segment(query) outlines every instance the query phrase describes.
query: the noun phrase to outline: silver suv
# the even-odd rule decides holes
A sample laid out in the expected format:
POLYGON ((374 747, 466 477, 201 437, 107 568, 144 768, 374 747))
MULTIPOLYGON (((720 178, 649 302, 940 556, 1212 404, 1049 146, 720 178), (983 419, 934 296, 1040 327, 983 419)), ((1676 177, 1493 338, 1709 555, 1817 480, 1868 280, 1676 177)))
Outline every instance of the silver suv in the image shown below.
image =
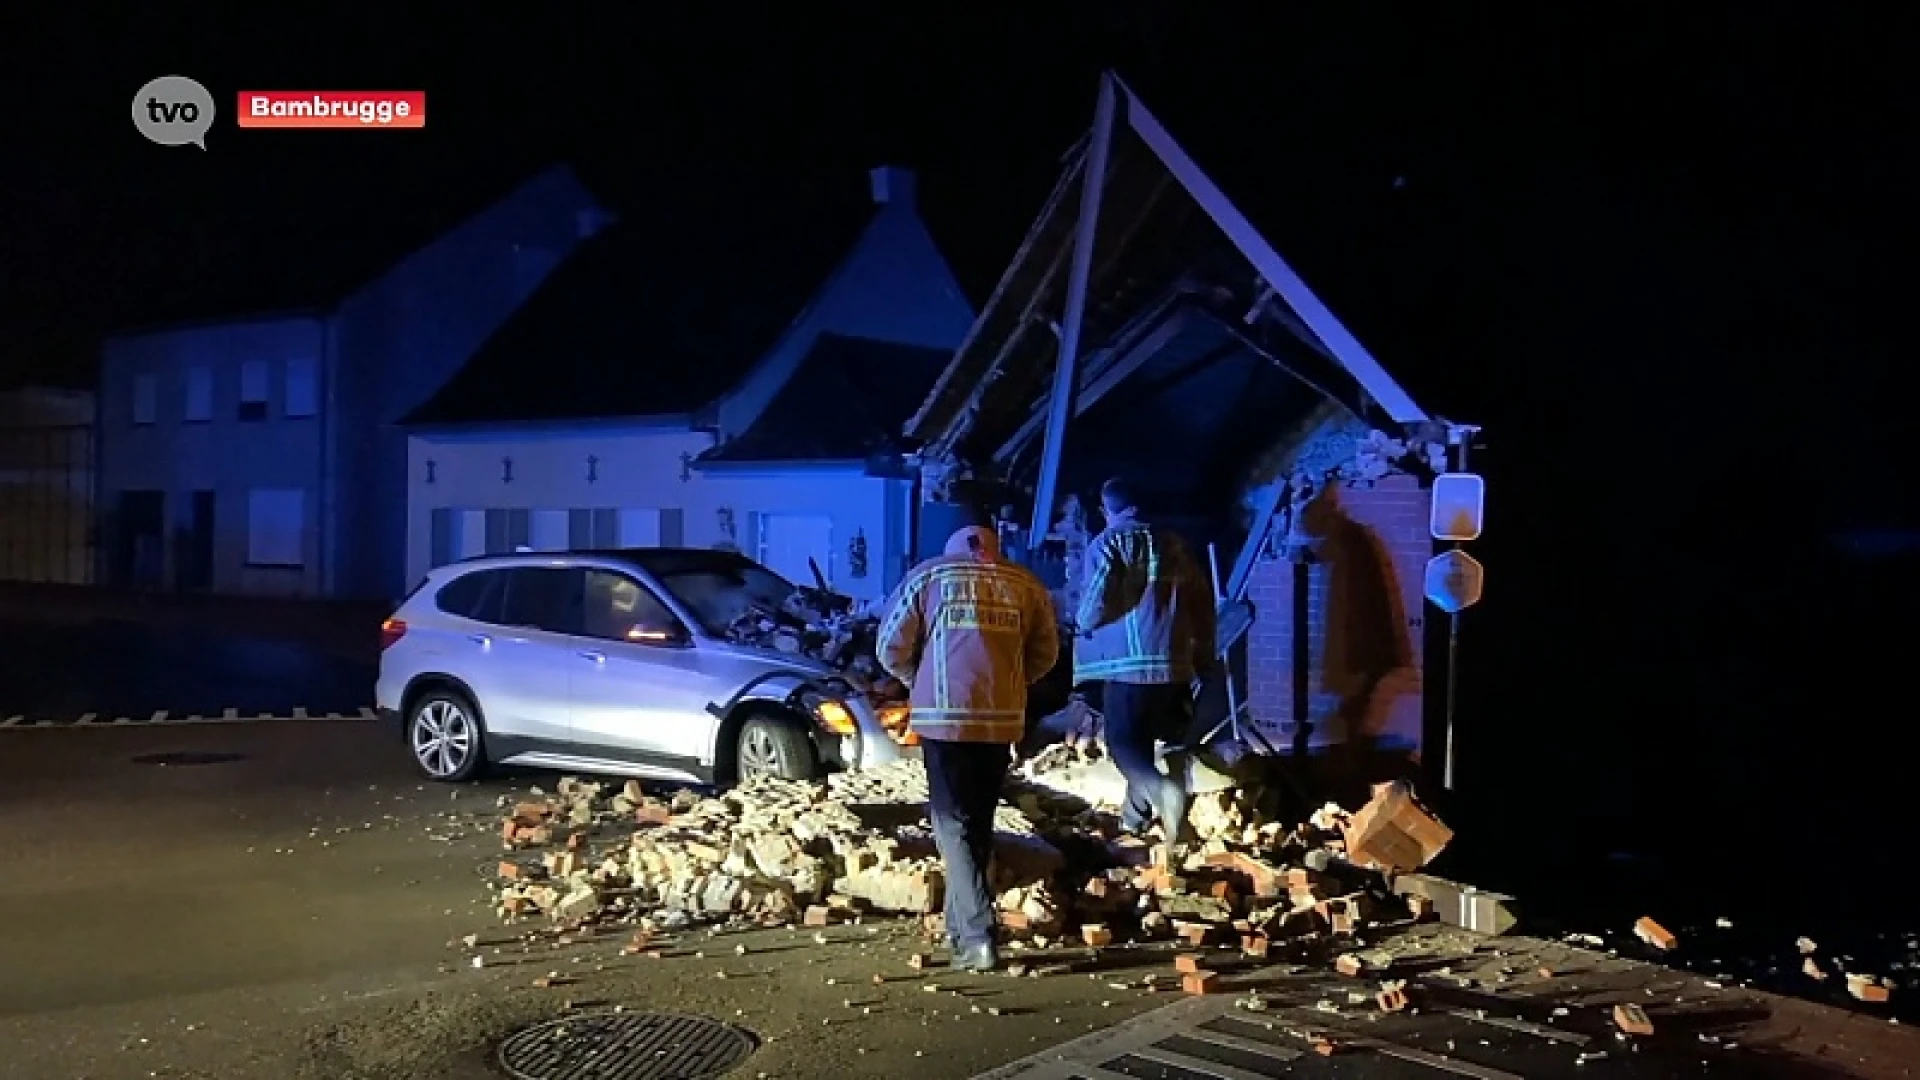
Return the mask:
POLYGON ((738 553, 701 549, 652 549, 481 557, 433 570, 385 623, 376 701, 382 719, 399 729, 417 767, 435 781, 468 781, 493 763, 722 785, 760 773, 800 780, 837 768, 872 768, 914 752, 903 689, 880 673, 872 658, 871 615, 822 590, 800 588, 738 553))

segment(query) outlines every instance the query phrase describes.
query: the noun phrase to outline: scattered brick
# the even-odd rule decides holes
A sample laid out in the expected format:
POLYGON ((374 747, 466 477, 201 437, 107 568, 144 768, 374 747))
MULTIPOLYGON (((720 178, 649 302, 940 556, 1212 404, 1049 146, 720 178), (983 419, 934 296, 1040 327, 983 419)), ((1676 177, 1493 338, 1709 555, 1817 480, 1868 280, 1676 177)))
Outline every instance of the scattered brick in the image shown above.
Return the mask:
POLYGON ((1175 967, 1177 972, 1184 974, 1196 973, 1206 970, 1206 962, 1204 956, 1194 953, 1182 953, 1175 957, 1175 967))
POLYGON ((833 924, 834 916, 832 909, 823 905, 808 906, 804 914, 804 925, 808 927, 825 927, 833 924))
POLYGON ((1323 1037, 1314 1037, 1310 1045, 1314 1052, 1322 1056, 1331 1057, 1337 1052, 1337 1044, 1331 1040, 1323 1037))
POLYGON ((1364 971, 1365 966, 1358 954, 1348 953, 1340 956, 1335 960, 1334 968, 1341 974, 1352 977, 1359 977, 1364 971))
POLYGON ((1812 956, 1805 956, 1803 962, 1803 972, 1809 977, 1817 981, 1824 981, 1828 976, 1827 972, 1823 970, 1817 960, 1812 956))
POLYGON ((1643 941, 1655 948, 1665 951, 1669 951, 1677 947, 1678 943, 1677 937, 1652 918, 1643 916, 1634 924, 1634 932, 1643 941))
POLYGON ((1409 1004, 1408 996, 1403 989, 1396 988, 1382 991, 1377 995, 1376 1000, 1381 1011, 1390 1013, 1404 1010, 1409 1004))
POLYGON ((909 955, 906 962, 908 967, 913 970, 922 970, 927 966, 928 960, 924 954, 914 953, 909 955))
POLYGON ((1645 1010, 1637 1004, 1624 1003, 1615 1006, 1613 1010, 1613 1018, 1616 1025, 1620 1030, 1630 1035, 1651 1036, 1654 1032, 1654 1025, 1645 1010))
POLYGON ((526 875, 526 869, 519 864, 511 861, 500 861, 497 872, 500 878, 508 880, 522 880, 526 875))
POLYGON ((1083 942, 1090 947, 1099 948, 1105 947, 1111 944, 1113 939, 1112 930, 1101 924, 1086 924, 1081 927, 1081 934, 1083 942))
POLYGON ((1270 941, 1265 934, 1257 933, 1248 933, 1242 936, 1242 950, 1245 955, 1254 958, 1266 958, 1270 948, 1270 941))
POLYGON ((1210 971, 1197 971, 1184 974, 1181 981, 1182 991, 1190 995, 1204 995, 1214 992, 1217 986, 1218 973, 1210 971))
POLYGON ((1884 1003, 1890 1000, 1891 988, 1881 982, 1873 976, 1861 974, 1848 974, 1846 978, 1849 993, 1858 1000, 1869 1003, 1884 1003))

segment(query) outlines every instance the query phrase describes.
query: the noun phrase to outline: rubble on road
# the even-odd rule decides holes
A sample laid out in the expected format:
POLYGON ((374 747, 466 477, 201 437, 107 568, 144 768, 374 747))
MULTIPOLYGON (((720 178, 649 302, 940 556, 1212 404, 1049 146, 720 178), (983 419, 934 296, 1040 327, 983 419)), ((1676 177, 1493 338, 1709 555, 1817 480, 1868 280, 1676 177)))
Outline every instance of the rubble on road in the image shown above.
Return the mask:
MULTIPOLYGON (((943 903, 943 873, 924 811, 927 793, 924 769, 911 759, 878 770, 834 775, 825 785, 757 778, 723 794, 655 796, 633 780, 620 787, 565 777, 555 793, 502 801, 504 857, 493 881, 499 913, 507 920, 539 916, 564 929, 616 923, 636 925, 643 936, 702 924, 830 926, 874 915, 922 915, 930 938, 943 936, 937 911, 943 903)), ((1365 953, 1364 931, 1381 922, 1408 921, 1424 909, 1404 903, 1382 871, 1437 851, 1451 835, 1399 786, 1385 786, 1356 814, 1330 804, 1299 825, 1262 819, 1256 795, 1232 789, 1195 796, 1188 819, 1197 842, 1168 867, 1163 846, 1122 832, 1115 814, 1059 788, 1033 785, 1016 777, 997 813, 993 884, 1002 925, 1014 945, 1047 948, 1073 938, 1086 948, 1177 938, 1188 948, 1231 947, 1244 962, 1265 960, 1280 943, 1314 944, 1350 956, 1359 974, 1389 965, 1391 954, 1365 953), (1357 842, 1373 865, 1357 866, 1348 857, 1357 842)), ((1211 993, 1212 979, 1190 979, 1189 992, 1211 993)), ((655 953, 639 941, 631 951, 655 953)))

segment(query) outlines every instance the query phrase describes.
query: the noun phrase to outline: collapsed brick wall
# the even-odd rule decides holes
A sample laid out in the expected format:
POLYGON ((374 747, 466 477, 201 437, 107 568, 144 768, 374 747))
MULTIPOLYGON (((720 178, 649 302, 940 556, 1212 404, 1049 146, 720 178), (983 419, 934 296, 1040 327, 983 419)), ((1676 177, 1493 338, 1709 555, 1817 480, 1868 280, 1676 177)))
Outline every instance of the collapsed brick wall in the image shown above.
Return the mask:
POLYGON ((1255 562, 1247 593, 1256 614, 1245 645, 1249 711, 1269 739, 1294 738, 1300 670, 1299 635, 1305 636, 1304 679, 1310 747, 1371 743, 1371 748, 1419 757, 1423 728, 1424 567, 1435 551, 1429 532, 1430 493, 1415 476, 1391 475, 1367 487, 1331 486, 1304 516, 1307 532, 1315 537, 1313 559, 1301 566, 1270 553, 1255 562), (1297 586, 1304 585, 1306 625, 1296 626, 1297 586))

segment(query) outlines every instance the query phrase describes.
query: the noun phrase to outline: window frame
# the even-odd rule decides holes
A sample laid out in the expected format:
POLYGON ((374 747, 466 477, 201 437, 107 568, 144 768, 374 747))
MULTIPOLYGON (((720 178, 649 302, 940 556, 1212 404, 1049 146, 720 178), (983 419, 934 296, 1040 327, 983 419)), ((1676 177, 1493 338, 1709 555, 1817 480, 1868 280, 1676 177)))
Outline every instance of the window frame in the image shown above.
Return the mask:
POLYGON ((640 577, 630 571, 604 566, 589 566, 584 568, 586 575, 582 581, 582 588, 579 636, 589 640, 652 648, 690 648, 694 642, 690 628, 673 607, 663 599, 661 593, 640 577), (592 577, 598 573, 629 583, 637 589, 644 602, 650 601, 665 620, 661 628, 671 635, 668 640, 641 640, 624 635, 599 634, 592 631, 588 603, 593 598, 592 577))
POLYGON ((250 488, 247 493, 247 522, 244 566, 250 569, 277 570, 306 570, 307 566, 306 537, 308 525, 308 491, 301 488, 262 488, 250 488), (256 559, 256 499, 263 495, 281 496, 290 494, 298 497, 299 519, 295 533, 297 550, 294 562, 256 559))

